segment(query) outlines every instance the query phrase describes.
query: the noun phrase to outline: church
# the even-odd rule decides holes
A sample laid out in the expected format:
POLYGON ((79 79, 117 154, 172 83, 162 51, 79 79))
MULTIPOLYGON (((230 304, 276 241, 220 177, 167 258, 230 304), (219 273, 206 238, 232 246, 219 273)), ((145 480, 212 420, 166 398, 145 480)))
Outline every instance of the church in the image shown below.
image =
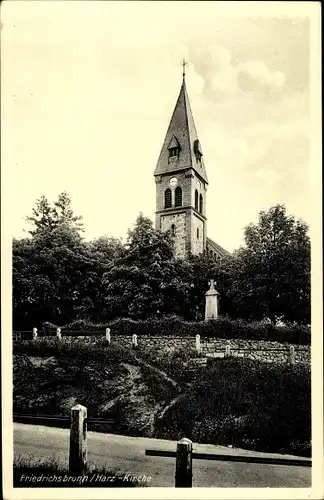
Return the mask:
POLYGON ((207 253, 215 259, 220 259, 230 253, 207 236, 207 193, 208 179, 201 146, 195 126, 185 83, 185 71, 183 71, 183 79, 179 95, 163 144, 154 173, 156 188, 156 205, 155 228, 164 231, 170 231, 175 243, 175 253, 177 257, 184 258, 191 254, 197 255, 203 253, 207 253))

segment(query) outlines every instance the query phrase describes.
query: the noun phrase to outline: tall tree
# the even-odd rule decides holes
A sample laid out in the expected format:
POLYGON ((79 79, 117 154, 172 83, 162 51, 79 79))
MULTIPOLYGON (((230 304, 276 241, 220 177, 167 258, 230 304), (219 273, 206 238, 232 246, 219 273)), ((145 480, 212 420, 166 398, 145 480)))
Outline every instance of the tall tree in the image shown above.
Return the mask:
POLYGON ((41 196, 36 202, 36 206, 32 210, 32 215, 25 218, 28 222, 34 226, 32 230, 28 232, 33 236, 46 232, 50 231, 55 227, 56 223, 55 216, 55 212, 53 208, 50 204, 48 200, 45 196, 41 196))
POLYGON ((74 310, 79 299, 80 289, 87 265, 84 253, 84 247, 80 233, 80 226, 76 225, 80 218, 74 216, 69 198, 64 192, 52 207, 44 196, 37 200, 32 216, 26 219, 35 227, 30 231, 32 238, 13 242, 13 296, 14 318, 28 318, 28 328, 31 321, 34 326, 38 326, 45 320, 61 323, 73 319, 74 310))
POLYGON ((307 224, 287 214, 285 206, 277 205, 266 211, 260 212, 258 223, 249 225, 245 230, 245 245, 235 253, 232 263, 232 285, 228 295, 235 303, 237 316, 253 319, 269 318, 272 322, 280 319, 302 323, 309 323, 310 319, 310 243, 307 224))
POLYGON ((79 289, 79 302, 76 309, 76 319, 88 319, 92 321, 97 322, 105 319, 107 315, 105 301, 106 290, 103 281, 103 276, 124 253, 124 246, 121 240, 113 237, 104 236, 83 244, 83 260, 87 263, 86 271, 82 277, 82 285, 79 289))
POLYGON ((73 211, 70 197, 66 192, 62 192, 59 196, 57 201, 54 203, 54 207, 55 221, 58 226, 63 226, 67 227, 70 231, 74 231, 78 233, 82 232, 83 230, 82 216, 76 216, 73 211))
POLYGON ((111 317, 121 316, 129 316, 135 318, 144 318, 150 315, 154 315, 181 312, 180 301, 185 301, 188 290, 188 283, 184 282, 179 274, 180 263, 174 258, 173 241, 170 234, 154 229, 151 220, 140 214, 133 229, 129 231, 125 251, 121 258, 117 260, 104 277, 104 284, 106 291, 107 314, 111 317))

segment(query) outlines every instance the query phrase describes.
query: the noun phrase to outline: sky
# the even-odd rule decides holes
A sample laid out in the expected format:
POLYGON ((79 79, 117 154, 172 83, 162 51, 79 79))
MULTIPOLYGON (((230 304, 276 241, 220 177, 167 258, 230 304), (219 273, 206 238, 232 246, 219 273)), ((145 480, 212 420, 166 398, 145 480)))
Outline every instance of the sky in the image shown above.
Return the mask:
POLYGON ((4 177, 12 237, 25 237, 28 226, 24 218, 30 214, 37 198, 43 195, 53 202, 63 190, 70 195, 75 213, 83 216, 86 238, 90 239, 105 235, 124 238, 140 212, 154 220, 155 202, 155 184, 153 174, 182 81, 182 58, 187 60, 186 80, 188 93, 209 179, 206 204, 208 236, 230 251, 241 245, 245 226, 257 220, 259 212, 279 203, 285 204, 289 213, 311 224, 311 206, 310 171, 311 166, 310 87, 310 21, 304 2, 276 2, 276 14, 267 3, 223 2, 64 2, 17 1, 3 3, 2 22, 2 78, 4 138, 3 143, 4 177))

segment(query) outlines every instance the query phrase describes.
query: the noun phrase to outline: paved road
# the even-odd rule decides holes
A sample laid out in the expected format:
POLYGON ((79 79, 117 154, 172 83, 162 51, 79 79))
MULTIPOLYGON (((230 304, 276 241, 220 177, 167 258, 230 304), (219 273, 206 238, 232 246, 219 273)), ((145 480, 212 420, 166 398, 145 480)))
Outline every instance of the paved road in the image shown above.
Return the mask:
MULTIPOLYGON (((109 470, 119 470, 124 473, 151 476, 151 481, 146 485, 156 487, 174 487, 175 458, 145 456, 145 449, 176 450, 176 442, 164 440, 96 433, 88 431, 88 465, 93 466, 104 467, 109 470)), ((293 466, 284 466, 199 460, 193 460, 193 487, 301 487, 305 488, 311 486, 311 468, 293 466)), ((55 458, 62 465, 68 463, 69 429, 60 429, 36 425, 29 425, 14 423, 14 455, 55 458)), ((211 445, 194 444, 194 450, 198 452, 211 453, 253 455, 277 457, 282 455, 260 453, 211 445)))

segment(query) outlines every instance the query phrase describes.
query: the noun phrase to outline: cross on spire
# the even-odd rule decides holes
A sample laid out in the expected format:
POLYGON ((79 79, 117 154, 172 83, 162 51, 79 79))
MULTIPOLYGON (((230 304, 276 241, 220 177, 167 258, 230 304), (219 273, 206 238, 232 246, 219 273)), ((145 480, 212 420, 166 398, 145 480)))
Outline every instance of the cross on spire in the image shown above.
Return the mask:
POLYGON ((185 79, 185 67, 187 64, 187 63, 184 58, 182 63, 183 71, 183 79, 185 79))

